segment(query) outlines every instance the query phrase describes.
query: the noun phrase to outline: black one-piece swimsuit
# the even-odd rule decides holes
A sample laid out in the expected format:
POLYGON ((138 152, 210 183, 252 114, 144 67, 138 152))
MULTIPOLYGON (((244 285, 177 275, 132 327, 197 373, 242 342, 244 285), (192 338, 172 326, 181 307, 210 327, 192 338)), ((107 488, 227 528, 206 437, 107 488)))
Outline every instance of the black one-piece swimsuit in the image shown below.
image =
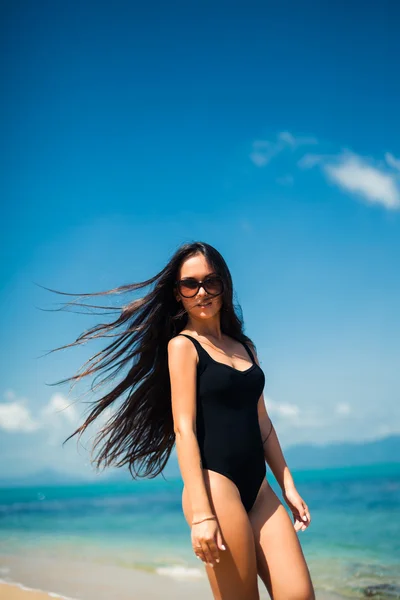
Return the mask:
POLYGON ((251 358, 253 364, 245 370, 241 371, 230 366, 214 360, 196 339, 186 334, 179 334, 191 339, 197 350, 199 358, 197 369, 196 429, 202 464, 203 468, 215 471, 227 477, 235 483, 239 491, 242 503, 248 513, 252 507, 266 474, 266 467, 261 433, 258 418, 257 404, 265 383, 265 375, 260 366, 255 362, 253 354, 246 343, 241 342, 251 358))

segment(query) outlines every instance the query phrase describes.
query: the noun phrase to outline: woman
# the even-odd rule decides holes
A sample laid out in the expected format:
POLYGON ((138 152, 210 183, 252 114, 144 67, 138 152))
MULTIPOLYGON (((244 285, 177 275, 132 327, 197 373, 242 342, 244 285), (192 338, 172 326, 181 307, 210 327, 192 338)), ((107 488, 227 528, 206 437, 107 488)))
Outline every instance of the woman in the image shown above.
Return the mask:
POLYGON ((311 521, 307 506, 297 491, 281 450, 277 435, 266 411, 263 394, 265 378, 257 357, 255 346, 243 332, 242 319, 235 313, 231 274, 221 254, 209 244, 196 242, 182 245, 159 274, 146 281, 87 296, 124 292, 155 284, 147 295, 124 306, 119 317, 112 323, 98 325, 82 335, 71 346, 104 335, 115 335, 116 339, 88 361, 91 365, 84 372, 63 381, 76 380, 115 364, 115 375, 127 366, 128 372, 114 388, 94 403, 86 420, 66 441, 75 435, 80 434, 118 399, 122 400, 96 438, 94 448, 104 439, 103 447, 97 458, 97 465, 128 466, 133 477, 154 477, 162 472, 175 443, 183 482, 182 509, 189 528, 194 552, 204 563, 214 598, 220 600, 259 600, 257 574, 261 578, 273 600, 315 600, 314 592, 310 576, 296 532, 307 528, 311 521), (267 482, 265 462, 269 465, 282 489, 283 496, 293 515, 294 528, 286 510, 267 482), (124 325, 125 329, 119 333, 111 334, 124 325))

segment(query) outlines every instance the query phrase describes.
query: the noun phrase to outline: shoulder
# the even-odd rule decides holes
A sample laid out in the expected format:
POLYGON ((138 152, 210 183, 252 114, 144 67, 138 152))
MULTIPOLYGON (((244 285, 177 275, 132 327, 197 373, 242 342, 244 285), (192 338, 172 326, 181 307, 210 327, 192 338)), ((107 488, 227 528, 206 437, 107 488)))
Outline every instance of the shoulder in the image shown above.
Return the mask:
POLYGON ((189 345, 193 345, 190 340, 186 337, 179 334, 169 340, 167 345, 169 353, 170 351, 174 352, 178 351, 178 352, 182 349, 189 347, 189 345))
POLYGON ((169 340, 167 347, 167 359, 169 372, 171 377, 177 377, 181 379, 183 374, 186 376, 197 373, 196 372, 198 360, 198 355, 196 349, 191 341, 187 338, 181 335, 177 335, 169 340))
POLYGON ((182 335, 177 335, 170 339, 167 345, 168 356, 170 360, 177 361, 181 362, 182 361, 192 360, 197 354, 196 350, 193 343, 189 339, 182 335))

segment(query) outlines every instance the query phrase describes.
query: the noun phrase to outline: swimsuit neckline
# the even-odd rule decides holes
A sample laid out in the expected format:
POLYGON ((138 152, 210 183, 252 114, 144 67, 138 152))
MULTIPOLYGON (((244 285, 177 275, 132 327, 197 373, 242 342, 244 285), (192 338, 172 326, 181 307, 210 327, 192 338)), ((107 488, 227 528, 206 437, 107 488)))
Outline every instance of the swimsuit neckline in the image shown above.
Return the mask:
POLYGON ((244 370, 240 370, 219 361, 216 361, 206 350, 206 352, 211 360, 215 363, 226 367, 238 373, 243 374, 247 373, 254 368, 258 364, 254 363, 248 368, 244 370))
MULTIPOLYGON (((185 335, 195 340, 211 360, 212 361, 217 364, 228 368, 236 372, 241 374, 245 374, 252 370, 254 367, 258 366, 256 362, 252 362, 251 366, 248 368, 244 370, 240 370, 235 368, 230 365, 221 362, 214 359, 209 353, 202 345, 200 342, 188 334, 182 334, 180 335, 185 335)), ((247 353, 248 353, 246 348, 245 348, 247 353)), ((243 344, 242 345, 245 347, 243 344)))

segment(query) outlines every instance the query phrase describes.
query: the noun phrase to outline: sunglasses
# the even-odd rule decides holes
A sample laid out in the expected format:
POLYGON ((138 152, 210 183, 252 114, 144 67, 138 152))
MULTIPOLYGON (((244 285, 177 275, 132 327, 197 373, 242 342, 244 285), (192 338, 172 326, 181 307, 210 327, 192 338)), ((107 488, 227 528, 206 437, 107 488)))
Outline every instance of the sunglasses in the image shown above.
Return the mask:
POLYGON ((184 297, 194 297, 198 292, 202 285, 204 289, 209 295, 216 296, 220 295, 223 291, 223 282, 221 278, 217 275, 213 275, 205 278, 204 280, 200 281, 194 278, 189 278, 183 279, 176 281, 176 286, 180 294, 184 297))

